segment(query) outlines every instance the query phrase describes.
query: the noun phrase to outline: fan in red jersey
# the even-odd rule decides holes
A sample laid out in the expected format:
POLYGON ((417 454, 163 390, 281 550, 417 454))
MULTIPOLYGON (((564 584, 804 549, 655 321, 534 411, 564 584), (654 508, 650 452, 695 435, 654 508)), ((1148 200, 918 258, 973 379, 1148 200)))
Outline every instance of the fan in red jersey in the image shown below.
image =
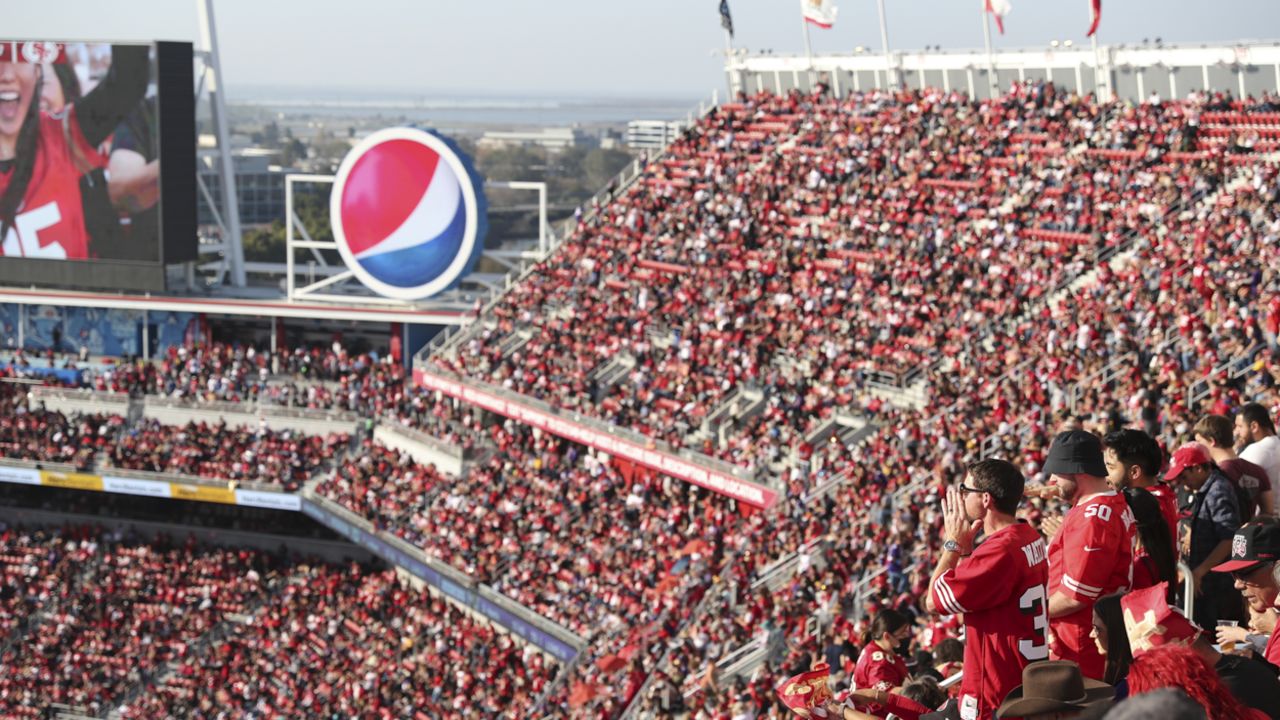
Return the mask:
POLYGON ((1105 660, 1091 638, 1093 605, 1102 596, 1127 589, 1131 582, 1133 545, 1136 532, 1136 523, 1124 497, 1109 487, 1101 442, 1091 433, 1074 430, 1057 435, 1042 470, 1050 476, 1071 508, 1049 545, 1049 596, 1048 611, 1052 635, 1049 648, 1055 658, 1076 661, 1085 677, 1101 681, 1105 673, 1105 660))
POLYGON ((88 259, 95 256, 80 187, 81 177, 106 166, 106 161, 96 149, 143 99, 148 79, 148 48, 144 46, 113 46, 111 66, 106 77, 90 93, 61 113, 41 112, 38 100, 42 93, 45 63, 61 62, 64 50, 56 43, 0 43, 0 256, 52 259, 88 259))
MULTIPOLYGON (((910 619, 904 614, 892 609, 884 609, 877 614, 868 631, 864 648, 855 667, 853 678, 855 688, 862 690, 876 690, 888 692, 900 690, 908 678, 908 671, 904 660, 909 646, 912 629, 910 619)), ((881 705, 869 705, 859 708, 873 715, 881 714, 884 709, 881 705)))
POLYGON ((926 604, 928 609, 946 614, 963 614, 965 625, 963 675, 960 693, 960 714, 963 720, 989 719, 1008 693, 1020 684, 1025 665, 1048 658, 1046 609, 1048 568, 1044 540, 1034 528, 1015 518, 1026 481, 1016 466, 1004 460, 985 460, 971 465, 963 484, 949 489, 943 503, 945 543, 933 575, 926 604), (986 533, 981 543, 974 547, 974 538, 980 528, 986 533))

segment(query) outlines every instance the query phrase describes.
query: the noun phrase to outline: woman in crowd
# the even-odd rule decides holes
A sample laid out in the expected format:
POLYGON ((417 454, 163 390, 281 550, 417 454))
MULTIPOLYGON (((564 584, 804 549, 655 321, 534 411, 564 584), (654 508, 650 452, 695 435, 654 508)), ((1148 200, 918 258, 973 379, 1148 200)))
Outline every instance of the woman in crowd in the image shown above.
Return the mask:
POLYGON ((148 79, 148 48, 144 46, 112 46, 112 63, 106 77, 94 89, 60 113, 41 111, 44 82, 57 82, 56 78, 45 78, 45 63, 57 64, 63 59, 61 46, 50 43, 8 43, 0 51, 0 255, 52 259, 88 259, 96 256, 90 229, 103 223, 103 218, 88 217, 80 189, 81 177, 105 166, 105 159, 96 149, 143 99, 148 79))

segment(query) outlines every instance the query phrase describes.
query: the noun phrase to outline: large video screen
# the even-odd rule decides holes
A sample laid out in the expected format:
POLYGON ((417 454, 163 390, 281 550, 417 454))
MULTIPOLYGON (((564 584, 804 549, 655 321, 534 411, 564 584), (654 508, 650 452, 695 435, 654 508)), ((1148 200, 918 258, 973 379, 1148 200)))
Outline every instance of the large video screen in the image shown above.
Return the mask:
POLYGON ((164 289, 164 264, 194 259, 194 114, 190 44, 178 43, 127 44, 0 40, 0 282, 128 290, 164 289), (191 172, 175 184, 165 176, 176 168, 191 172), (190 156, 171 164, 161 156, 169 152, 190 156), (167 239, 170 228, 178 236, 167 239))

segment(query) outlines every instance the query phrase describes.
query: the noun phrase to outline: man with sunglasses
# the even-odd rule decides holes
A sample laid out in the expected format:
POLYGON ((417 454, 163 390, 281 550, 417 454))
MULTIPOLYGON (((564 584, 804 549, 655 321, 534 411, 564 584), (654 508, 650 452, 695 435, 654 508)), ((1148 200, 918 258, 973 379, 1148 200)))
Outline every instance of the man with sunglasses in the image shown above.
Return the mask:
POLYGON ((965 624, 964 654, 959 713, 961 720, 989 719, 1011 689, 1021 683, 1022 668, 1032 662, 1048 659, 1046 598, 1048 569, 1045 542, 1037 531, 1016 517, 1024 489, 1024 477, 1015 465, 1003 460, 989 459, 972 464, 962 484, 950 487, 943 501, 944 544, 931 580, 926 608, 945 615, 963 615, 965 624), (980 529, 986 536, 975 547, 975 537, 980 529))
MULTIPOLYGON (((1231 574, 1236 589, 1240 591, 1252 611, 1259 613, 1265 612, 1275 606, 1280 590, 1275 571, 1277 561, 1280 557, 1280 524, 1274 519, 1268 518, 1250 523, 1239 529, 1233 538, 1229 560, 1212 568, 1214 572, 1231 574)), ((1270 664, 1280 667, 1280 631, 1273 631, 1264 651, 1264 657, 1270 664)))

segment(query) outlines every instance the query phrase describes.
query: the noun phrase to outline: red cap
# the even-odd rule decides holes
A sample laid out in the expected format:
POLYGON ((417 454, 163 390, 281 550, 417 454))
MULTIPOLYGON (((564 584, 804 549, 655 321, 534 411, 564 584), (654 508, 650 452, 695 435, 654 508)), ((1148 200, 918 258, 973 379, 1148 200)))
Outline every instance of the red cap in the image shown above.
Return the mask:
POLYGON ((1167 598, 1168 581, 1143 589, 1130 592, 1121 598, 1125 626, 1133 654, 1164 645, 1178 644, 1185 645, 1193 642, 1202 630, 1188 619, 1178 610, 1168 605, 1167 598))
POLYGON ((1169 468, 1164 477, 1166 481, 1173 481, 1184 471, 1188 468, 1211 463, 1213 462, 1208 450, 1204 445, 1196 442, 1191 442, 1184 445, 1174 452, 1169 468))

